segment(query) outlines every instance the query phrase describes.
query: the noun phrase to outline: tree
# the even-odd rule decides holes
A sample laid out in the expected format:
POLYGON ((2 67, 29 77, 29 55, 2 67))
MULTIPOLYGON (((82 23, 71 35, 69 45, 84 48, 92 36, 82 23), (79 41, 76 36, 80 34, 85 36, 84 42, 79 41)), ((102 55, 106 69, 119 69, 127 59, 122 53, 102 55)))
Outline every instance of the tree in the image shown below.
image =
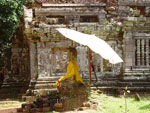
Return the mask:
POLYGON ((23 14, 23 2, 25 1, 21 0, 0 0, 0 66, 4 65, 3 64, 4 53, 5 53, 7 49, 11 47, 11 40, 16 29, 18 27, 20 18, 23 14))

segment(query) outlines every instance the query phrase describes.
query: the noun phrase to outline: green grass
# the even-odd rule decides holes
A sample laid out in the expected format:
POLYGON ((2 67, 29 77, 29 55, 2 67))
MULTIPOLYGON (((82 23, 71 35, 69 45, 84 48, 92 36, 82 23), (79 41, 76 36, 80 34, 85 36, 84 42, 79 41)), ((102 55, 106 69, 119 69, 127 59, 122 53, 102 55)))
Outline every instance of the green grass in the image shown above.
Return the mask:
MULTIPOLYGON (((125 113, 125 101, 124 97, 120 97, 108 96, 103 94, 99 94, 93 91, 92 90, 90 99, 93 99, 100 102, 100 103, 97 113, 99 112, 100 113, 125 113)), ((128 97, 127 100, 127 108, 128 112, 126 113, 150 113, 150 97, 141 97, 141 101, 136 101, 134 97, 128 97)))

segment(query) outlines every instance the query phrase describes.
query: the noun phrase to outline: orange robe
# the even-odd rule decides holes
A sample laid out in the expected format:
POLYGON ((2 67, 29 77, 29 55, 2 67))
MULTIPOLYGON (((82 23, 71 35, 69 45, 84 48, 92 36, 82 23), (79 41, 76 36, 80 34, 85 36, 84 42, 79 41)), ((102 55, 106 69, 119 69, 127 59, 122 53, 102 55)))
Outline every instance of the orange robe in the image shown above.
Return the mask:
POLYGON ((84 83, 81 77, 80 76, 78 67, 76 61, 70 61, 67 67, 67 74, 59 79, 56 83, 58 89, 60 86, 60 82, 68 78, 73 77, 74 77, 77 82, 83 84, 84 84, 84 83))

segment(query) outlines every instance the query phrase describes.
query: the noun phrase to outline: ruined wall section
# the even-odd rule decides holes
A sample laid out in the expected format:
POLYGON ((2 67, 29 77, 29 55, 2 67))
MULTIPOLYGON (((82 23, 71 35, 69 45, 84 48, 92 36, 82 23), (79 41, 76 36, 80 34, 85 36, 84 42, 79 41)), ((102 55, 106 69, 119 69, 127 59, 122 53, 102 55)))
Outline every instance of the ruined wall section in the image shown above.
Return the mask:
POLYGON ((12 54, 11 59, 11 70, 12 78, 16 81, 29 81, 30 77, 30 69, 29 54, 29 49, 28 45, 29 47, 27 40, 25 39, 23 39, 23 31, 22 27, 20 27, 17 32, 16 35, 15 39, 14 39, 12 48, 11 49, 12 54))
POLYGON ((124 36, 124 62, 125 60, 124 71, 125 69, 124 75, 149 75, 150 71, 149 69, 150 63, 149 53, 150 47, 150 18, 131 17, 130 17, 129 17, 125 19, 124 23, 125 27, 124 26, 125 31, 124 36))
POLYGON ((24 38, 23 33, 23 24, 20 24, 19 28, 17 29, 16 33, 13 38, 12 41, 12 46, 7 57, 5 57, 5 64, 4 79, 3 84, 0 91, 0 97, 4 98, 7 97, 17 97, 22 96, 18 94, 22 94, 25 93, 27 88, 28 88, 30 80, 30 63, 29 50, 29 46, 28 41, 24 38))

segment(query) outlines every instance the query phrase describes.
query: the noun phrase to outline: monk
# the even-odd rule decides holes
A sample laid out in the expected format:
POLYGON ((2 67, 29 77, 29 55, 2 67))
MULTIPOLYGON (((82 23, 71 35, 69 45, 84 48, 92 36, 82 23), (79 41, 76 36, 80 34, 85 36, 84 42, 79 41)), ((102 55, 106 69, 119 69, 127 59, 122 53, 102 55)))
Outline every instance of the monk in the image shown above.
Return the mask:
POLYGON ((79 83, 84 84, 84 83, 81 77, 80 76, 78 66, 76 62, 77 56, 77 52, 75 48, 71 47, 69 49, 68 60, 69 58, 69 63, 67 67, 67 74, 59 79, 56 83, 58 90, 60 87, 60 82, 68 78, 73 77, 73 79, 74 79, 79 83))

